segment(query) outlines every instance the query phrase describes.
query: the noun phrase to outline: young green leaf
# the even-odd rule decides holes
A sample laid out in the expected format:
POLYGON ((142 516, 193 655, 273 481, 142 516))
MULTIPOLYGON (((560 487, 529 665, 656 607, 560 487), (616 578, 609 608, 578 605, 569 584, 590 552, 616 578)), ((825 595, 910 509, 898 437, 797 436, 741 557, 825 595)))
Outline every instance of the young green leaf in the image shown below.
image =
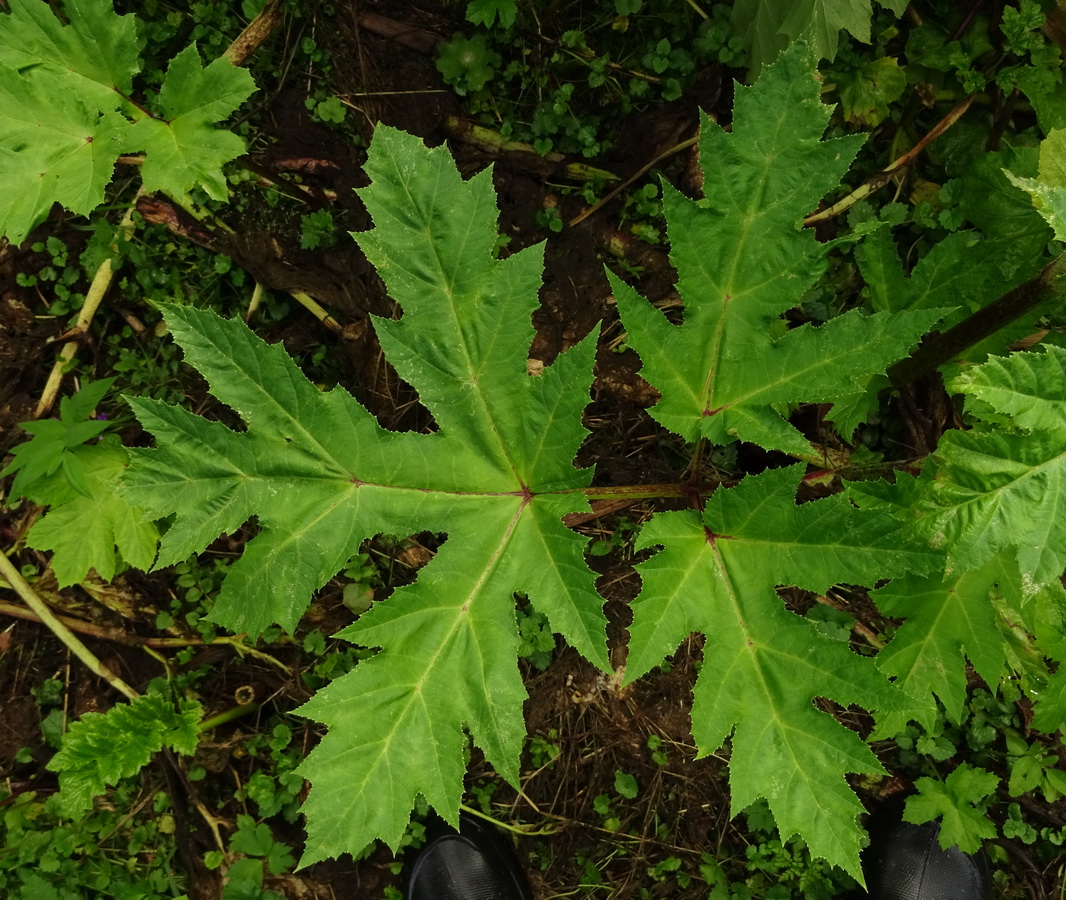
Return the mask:
POLYGON ((914 783, 919 793, 907 799, 903 818, 906 822, 921 824, 942 816, 942 821, 938 839, 941 846, 946 849, 956 845, 965 853, 976 853, 980 848, 982 839, 996 838, 996 826, 983 815, 983 806, 999 784, 999 778, 989 771, 962 763, 943 782, 927 777, 918 778, 914 783))
POLYGON ((157 99, 160 116, 142 118, 132 126, 128 141, 130 148, 144 150, 146 154, 142 172, 143 185, 147 191, 161 190, 180 196, 199 184, 215 200, 225 200, 227 195, 226 181, 220 166, 244 152, 244 141, 236 135, 213 127, 229 115, 255 91, 254 81, 246 70, 236 67, 227 58, 218 58, 203 69, 195 45, 183 49, 171 62, 157 99))
POLYGON ((1066 450, 1066 418, 1063 414, 1062 390, 1066 380, 1066 350, 1048 345, 1041 352, 1017 353, 1005 358, 993 358, 953 381, 950 387, 980 401, 974 411, 990 422, 966 432, 952 431, 945 435, 921 478, 923 492, 913 527, 935 546, 946 546, 951 572, 963 572, 979 567, 1008 546, 1013 548, 1021 572, 1038 585, 1059 577, 1066 566, 1066 450))
POLYGON ((115 379, 109 378, 86 384, 76 395, 60 399, 60 420, 48 419, 19 424, 22 429, 33 436, 31 440, 15 446, 12 450, 13 461, 0 472, 0 478, 12 473, 17 473, 11 487, 11 497, 26 497, 37 502, 45 502, 35 497, 35 484, 62 468, 71 486, 84 496, 91 496, 82 466, 75 451, 81 445, 102 433, 108 426, 108 422, 99 420, 86 421, 115 379))
POLYGON ((832 109, 821 103, 813 59, 806 47, 797 44, 766 70, 754 87, 737 86, 732 133, 703 117, 700 150, 706 199, 694 203, 666 184, 663 188, 672 261, 678 272, 678 290, 685 304, 683 325, 674 325, 615 276, 609 276, 630 343, 643 359, 643 375, 663 396, 650 413, 667 428, 691 441, 701 437, 722 445, 737 438, 804 458, 812 456, 811 444, 785 420, 779 409, 791 402, 825 403, 850 397, 863 388, 871 376, 902 356, 942 314, 937 309, 865 316, 853 311, 821 325, 784 330, 781 318, 824 271, 826 250, 800 222, 843 177, 860 143, 854 137, 820 141, 832 109))
POLYGON ((1016 562, 1007 555, 1000 555, 982 567, 960 575, 909 576, 896 580, 871 595, 885 615, 907 619, 876 659, 878 667, 922 703, 923 711, 915 716, 930 732, 938 715, 934 695, 941 701, 949 718, 956 723, 961 722, 966 696, 966 657, 989 685, 996 684, 1006 661, 1006 647, 996 624, 996 612, 989 595, 998 585, 1019 580, 1016 562))
POLYGON ((905 70, 899 66, 899 60, 893 57, 884 57, 864 62, 861 66, 846 69, 834 74, 838 84, 838 90, 845 117, 852 124, 876 128, 889 114, 889 106, 898 100, 906 88, 907 82, 905 70))
POLYGON ((0 234, 19 244, 57 202, 78 215, 87 215, 101 204, 118 156, 131 150, 146 150, 142 173, 147 190, 165 190, 180 195, 200 184, 214 199, 226 198, 226 185, 220 166, 243 152, 245 143, 237 136, 214 127, 252 93, 254 85, 249 74, 222 58, 202 70, 195 47, 188 47, 173 60, 158 96, 159 119, 148 115, 130 99, 134 75, 141 67, 141 47, 133 15, 117 16, 109 0, 69 0, 61 5, 69 24, 63 24, 49 5, 33 0, 12 0, 10 14, 0 15, 0 234))
POLYGON ((900 700, 870 660, 855 655, 846 645, 828 638, 806 620, 787 611, 774 588, 785 584, 823 593, 835 582, 867 583, 894 572, 928 568, 936 558, 901 541, 899 525, 888 514, 859 512, 841 495, 797 506, 793 500, 802 472, 799 466, 750 476, 733 489, 715 491, 701 516, 693 512, 660 513, 641 533, 637 548, 660 546, 664 549, 639 566, 644 588, 635 603, 626 681, 632 681, 659 663, 692 631, 707 634, 703 666, 694 692, 693 731, 701 755, 713 752, 732 734, 730 780, 733 814, 765 796, 784 837, 799 832, 813 853, 859 877, 858 855, 863 833, 856 820, 863 808, 843 778, 847 772, 880 773, 880 765, 860 738, 811 705, 815 696, 884 710, 896 708, 900 700))
POLYGON ((195 752, 202 709, 196 701, 182 700, 177 704, 159 694, 149 694, 115 706, 105 714, 87 713, 71 724, 69 731, 64 735, 62 748, 47 765, 48 770, 59 772, 61 806, 66 815, 76 817, 91 808, 93 797, 104 793, 108 785, 137 773, 162 747, 170 747, 188 756, 195 752))
POLYGON ((1066 774, 1059 769, 1060 760, 1057 753, 1051 752, 1039 742, 1027 743, 1020 735, 1007 731, 1006 740, 1010 770, 1008 790, 1011 796, 1017 797, 1039 788, 1049 803, 1054 803, 1066 793, 1066 774))
POLYGON ((1039 150, 1026 146, 1009 146, 999 151, 980 155, 962 176, 958 193, 960 209, 969 221, 979 228, 988 237, 1005 241, 1010 252, 1009 258, 1015 267, 1035 271, 1046 262, 1046 247, 1053 234, 1049 224, 1034 207, 1032 198, 1017 182, 1018 178, 1025 179, 1038 176, 1039 150))
POLYGON ((342 636, 381 652, 317 694, 301 711, 331 728, 300 769, 311 781, 305 863, 361 848, 377 836, 398 844, 417 794, 454 822, 462 789, 465 727, 498 771, 514 781, 524 732, 514 593, 523 592, 575 648, 607 668, 602 604, 582 555, 586 541, 561 523, 566 513, 589 508, 582 493, 591 473, 575 469, 572 461, 585 433, 580 420, 589 395, 594 342, 588 338, 533 377, 526 372, 542 264, 540 246, 497 260, 495 198, 488 170, 464 183, 444 147, 429 152, 416 138, 380 127, 371 145, 367 169, 373 184, 360 193, 376 227, 356 237, 404 311, 402 320, 375 320, 387 357, 434 415, 438 430, 428 434, 387 432, 342 388, 322 393, 303 376, 281 347, 262 344, 242 323, 188 308, 165 307, 168 325, 190 362, 206 376, 214 395, 240 413, 248 429, 239 433, 166 404, 143 399, 130 401, 142 422, 157 438, 159 450, 135 450, 123 494, 158 517, 175 514, 156 565, 174 563, 256 515, 261 529, 225 581, 210 617, 233 630, 258 632, 274 621, 292 631, 315 589, 337 573, 365 539, 379 533, 434 531, 449 537, 415 583, 375 606, 342 636))
POLYGON ((128 459, 126 450, 119 445, 103 444, 80 447, 75 453, 67 453, 67 460, 73 459, 84 482, 83 490, 71 483, 69 473, 58 472, 36 484, 31 495, 34 501, 52 507, 28 532, 27 543, 35 549, 53 551, 52 567, 61 588, 84 580, 89 571, 94 569, 103 580, 108 581, 115 575, 121 560, 140 569, 149 569, 156 554, 158 529, 137 506, 128 504, 116 491, 118 481, 125 471, 128 459))
POLYGON ((1007 173, 1012 183, 1030 195, 1037 210, 1052 229, 1056 240, 1066 241, 1066 188, 1050 185, 1037 179, 1016 177, 1007 173))
POLYGON ((257 824, 251 815, 239 814, 237 818, 238 829, 230 839, 229 848, 231 852, 240 853, 250 856, 265 858, 272 874, 281 874, 295 864, 289 847, 276 840, 270 827, 264 823, 257 824))
MULTIPOLYGON (((71 451, 79 444, 98 435, 107 427, 107 422, 80 422, 74 428, 62 421, 48 419, 40 421, 21 423, 21 427, 33 436, 31 440, 18 445, 12 449, 13 461, 0 473, 0 477, 16 473, 11 489, 11 497, 27 497, 36 501, 36 485, 76 457, 71 451)), ((83 484, 71 483, 79 493, 86 493, 83 484)))
POLYGON ((1007 176, 1015 186, 1027 192, 1030 196, 1036 209, 1052 229, 1057 240, 1066 240, 1066 128, 1053 129, 1041 144, 1040 149, 1038 178, 1019 177, 1007 172, 1007 176))
POLYGON ((111 378, 85 384, 77 394, 60 400, 60 420, 48 419, 21 424, 34 438, 12 449, 13 460, 0 474, 15 473, 10 494, 53 508, 36 522, 27 535, 29 545, 39 550, 53 550, 52 566, 61 587, 83 581, 91 568, 103 579, 111 580, 121 559, 142 569, 152 565, 159 533, 154 523, 146 521, 141 511, 126 504, 115 492, 115 485, 124 470, 128 459, 125 449, 113 441, 85 445, 108 427, 107 421, 87 419, 114 382, 111 378))

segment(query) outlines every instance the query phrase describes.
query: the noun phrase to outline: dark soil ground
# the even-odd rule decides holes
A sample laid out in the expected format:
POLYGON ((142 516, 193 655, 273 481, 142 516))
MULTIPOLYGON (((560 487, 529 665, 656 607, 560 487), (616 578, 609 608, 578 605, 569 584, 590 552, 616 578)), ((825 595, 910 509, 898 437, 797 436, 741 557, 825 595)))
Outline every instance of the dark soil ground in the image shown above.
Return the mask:
MULTIPOLYGON (((697 760, 689 731, 689 707, 701 644, 694 638, 680 649, 670 668, 624 690, 565 648, 542 673, 528 666, 528 731, 558 749, 525 759, 520 793, 485 771, 475 751, 468 776, 471 789, 490 790, 493 816, 553 833, 517 841, 538 899, 585 894, 578 886, 602 879, 589 896, 703 898, 709 889, 699 879, 686 889, 658 865, 674 857, 695 873, 705 853, 742 873, 751 836, 742 817, 730 820, 724 755, 697 760), (620 797, 614 783, 618 771, 633 775, 641 789, 634 801, 620 797), (613 822, 593 805, 600 794, 611 797, 613 822), (648 737, 662 741, 654 759, 648 737)), ((617 232, 618 200, 556 236, 537 225, 537 212, 559 202, 564 222, 581 212, 581 199, 559 195, 560 169, 532 153, 490 155, 445 128, 448 116, 464 119, 464 103, 445 87, 427 50, 457 29, 456 9, 434 4, 340 0, 334 20, 317 25, 335 63, 332 89, 344 100, 365 146, 377 121, 411 132, 433 145, 447 141, 464 175, 493 164, 502 231, 513 250, 547 239, 547 270, 531 357, 547 362, 594 329, 602 329, 596 379, 586 421, 592 433, 581 455, 601 484, 677 482, 685 450, 645 414, 656 395, 639 377, 635 355, 610 349, 620 332, 603 266, 612 238, 631 265, 643 267, 641 290, 656 301, 670 296, 671 276, 664 251, 617 232)), ((277 292, 305 291, 325 306, 341 328, 339 336, 300 310, 262 332, 300 358, 325 345, 336 360, 338 376, 391 429, 425 428, 428 416, 382 358, 366 314, 393 311, 379 279, 352 242, 317 254, 299 249, 298 225, 266 205, 250 185, 245 209, 228 236, 193 227, 158 199, 141 201, 145 219, 171 223, 178 235, 229 255, 257 280, 277 292)), ((208 665, 214 674, 198 688, 208 709, 224 708, 238 689, 250 687, 263 702, 259 715, 218 731, 202 752, 208 777, 195 784, 183 776, 183 761, 160 761, 179 819, 179 855, 195 897, 219 896, 218 878, 199 861, 215 844, 197 802, 230 827, 241 809, 232 792, 252 774, 254 762, 232 751, 274 713, 285 714, 309 697, 300 675, 301 655, 296 646, 270 648, 289 671, 219 648, 204 648, 184 669, 208 665)), ((71 659, 42 625, 11 619, 0 623, 0 770, 14 789, 55 790, 55 776, 43 768, 49 753, 41 738, 39 708, 30 691, 48 677, 64 681, 70 716, 110 707, 118 698, 71 659), (16 763, 15 753, 33 747, 34 761, 16 763)), ((281 180, 295 171, 325 206, 326 191, 336 193, 330 205, 346 230, 360 231, 371 223, 352 189, 364 185, 364 152, 347 137, 309 117, 306 84, 294 75, 267 86, 257 95, 253 122, 264 130, 251 159, 257 171, 281 180)), ((7 247, 0 254, 0 451, 23 439, 15 424, 30 418, 57 350, 55 322, 39 316, 39 297, 14 279, 45 264, 38 253, 7 247)), ((172 588, 165 573, 127 576, 125 604, 105 607, 80 588, 63 592, 64 614, 98 625, 113 639, 87 638, 91 648, 138 690, 160 672, 135 642, 155 634, 154 613, 172 588)), ((635 115, 621 123, 613 151, 592 163, 625 178, 696 131, 699 107, 728 122, 732 73, 708 71, 682 99, 635 115)), ((399 881, 391 852, 381 847, 365 860, 327 862, 269 882, 286 897, 376 898, 399 881)), ((614 663, 621 664, 629 601, 640 589, 630 556, 623 548, 596 559, 611 621, 614 663)), ((1061 874, 1028 856, 1024 845, 1011 843, 1016 896, 1059 897, 1061 874)), ((326 586, 300 628, 332 633, 351 621, 337 586, 326 586)), ((579 523, 592 536, 624 517, 640 522, 643 507, 614 505, 579 523)), ((0 511, 0 535, 8 548, 25 531, 31 510, 0 511)), ((680 153, 664 169, 683 190, 695 191, 691 154, 680 153)), ((78 235, 57 215, 23 246, 52 233, 75 245, 78 235)), ((273 820, 277 836, 300 848, 300 827, 273 820)), ((225 558, 239 552, 242 534, 219 541, 210 552, 225 558)), ((1047 823, 1063 825, 1066 813, 1060 804, 1038 810, 1047 823)), ((195 379, 184 375, 190 402, 210 402, 195 379)), ((45 571, 47 559, 25 549, 18 562, 45 571)), ((96 333, 81 350, 91 368, 102 339, 96 333)), ((290 718, 308 747, 318 738, 313 727, 290 718)), ((922 387, 909 409, 934 408, 922 387)), ((107 301, 120 313, 139 314, 116 295, 107 301)), ((894 767, 889 749, 878 747, 890 772, 894 767)), ((878 789, 881 793, 905 788, 898 780, 878 789)), ((917 426, 938 425, 934 411, 917 426)))

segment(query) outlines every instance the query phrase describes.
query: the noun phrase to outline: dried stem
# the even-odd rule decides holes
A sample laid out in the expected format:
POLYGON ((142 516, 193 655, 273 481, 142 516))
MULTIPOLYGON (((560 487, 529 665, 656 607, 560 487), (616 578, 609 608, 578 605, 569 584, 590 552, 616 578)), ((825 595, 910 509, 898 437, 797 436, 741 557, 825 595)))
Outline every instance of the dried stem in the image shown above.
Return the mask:
POLYGON ((699 139, 698 134, 675 145, 662 153, 644 166, 628 179, 610 191, 596 203, 573 218, 567 224, 572 227, 583 221, 612 200, 656 166, 668 158, 697 144, 699 139))
POLYGON ((134 700, 140 695, 99 660, 64 623, 60 621, 26 581, 5 553, 0 552, 0 574, 37 616, 70 650, 80 660, 94 673, 105 680, 129 699, 134 700))
MULTIPOLYGON (((112 282, 115 270, 112 258, 107 258, 97 269, 82 306, 75 327, 64 336, 67 340, 56 360, 34 414, 34 419, 39 419, 50 411, 55 402, 63 376, 77 353, 83 336, 87 333, 92 320, 112 282)), ((118 238, 128 241, 134 229, 132 218, 136 205, 136 201, 144 192, 142 187, 123 217, 116 233, 118 238)), ((112 244, 112 251, 118 256, 117 244, 112 244)))
POLYGON ((940 136, 960 119, 974 102, 975 94, 964 98, 913 147, 906 153, 897 158, 880 172, 876 173, 848 195, 830 207, 808 216, 804 220, 804 225, 809 226, 831 218, 847 210, 858 201, 875 192, 887 184, 903 169, 912 164, 927 145, 940 136))
MULTIPOLYGON (((210 640, 184 637, 144 637, 115 628, 108 628, 68 616, 54 616, 58 621, 73 632, 77 632, 97 639, 110 641, 128 646, 145 648, 149 650, 198 646, 231 646, 240 655, 249 655, 263 660, 286 672, 291 671, 288 666, 274 657, 243 642, 239 636, 223 635, 210 640)), ((0 601, 0 614, 28 621, 44 622, 34 610, 17 604, 0 601)))

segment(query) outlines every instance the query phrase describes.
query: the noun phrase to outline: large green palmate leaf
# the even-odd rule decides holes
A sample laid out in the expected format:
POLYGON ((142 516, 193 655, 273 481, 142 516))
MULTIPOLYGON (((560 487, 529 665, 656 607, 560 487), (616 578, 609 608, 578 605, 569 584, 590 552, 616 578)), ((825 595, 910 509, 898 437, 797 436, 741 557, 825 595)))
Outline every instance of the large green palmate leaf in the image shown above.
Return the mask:
POLYGON ((820 141, 832 110, 820 102, 814 57, 799 43, 766 70, 754 87, 737 86, 732 134, 704 117, 699 146, 706 199, 695 203, 668 186, 663 189, 672 261, 678 272, 678 290, 685 304, 683 325, 674 325, 615 276, 611 280, 629 342, 644 360, 642 375, 663 394, 651 414, 666 427, 689 440, 703 437, 721 445, 737 438, 805 458, 812 456, 811 445, 779 412, 790 402, 826 403, 853 396, 871 376, 902 356, 943 313, 938 309, 862 315, 855 310, 818 327, 807 326, 786 330, 782 319, 824 271, 826 249, 800 222, 843 177, 862 139, 848 138, 820 141))
MULTIPOLYGON (((247 428, 240 432, 154 400, 130 401, 159 448, 133 451, 123 494, 153 517, 172 517, 156 565, 174 563, 255 517, 260 530, 227 578, 210 617, 233 630, 256 632, 275 622, 293 630, 314 591, 335 574, 365 539, 379 533, 439 532, 447 539, 415 583, 374 606, 342 635, 380 652, 319 692, 300 712, 330 727, 299 771, 311 780, 305 862, 360 849, 375 836, 397 844, 417 794, 454 822, 462 789, 465 730, 503 776, 516 780, 524 691, 517 671, 514 594, 523 591, 583 655, 606 668, 603 616, 580 538, 562 525, 562 516, 585 508, 589 473, 574 469, 594 347, 591 335, 536 376, 526 371, 543 256, 539 246, 497 260, 496 207, 488 171, 463 182, 444 149, 428 151, 416 139, 380 127, 368 154, 369 187, 360 192, 375 228, 355 237, 402 308, 402 319, 374 320, 383 350, 435 418, 434 433, 388 433, 343 389, 322 393, 305 379, 281 347, 265 345, 242 324, 188 308, 164 307, 172 333, 217 398, 237 412, 247 428)), ((712 635, 695 701, 694 732, 705 754, 733 735, 732 785, 735 811, 764 795, 786 835, 799 832, 814 852, 858 875, 858 804, 843 774, 879 770, 861 740, 811 705, 820 696, 901 716, 908 700, 876 668, 785 610, 774 588, 785 584, 822 592, 837 580, 865 582, 932 567, 940 556, 899 538, 900 523, 889 510, 858 511, 841 497, 797 507, 798 468, 766 473, 712 497, 704 513, 667 513, 649 524, 644 542, 664 549, 644 565, 645 584, 634 622, 629 678, 651 669, 692 630, 712 635)), ((788 403, 845 397, 910 346, 939 312, 845 316, 820 328, 788 329, 782 317, 824 267, 824 249, 799 227, 803 216, 845 170, 855 142, 820 142, 827 115, 819 101, 813 59, 799 46, 769 70, 757 89, 741 89, 732 136, 708 123, 703 145, 709 200, 694 204, 672 192, 666 205, 687 318, 677 327, 615 280, 628 334, 664 399, 652 413, 685 438, 744 439, 809 457, 812 447, 784 416, 788 403)))
POLYGON ((74 93, 45 74, 24 76, 0 63, 0 187, 6 192, 0 203, 0 233, 18 244, 57 201, 76 214, 88 214, 104 200, 104 189, 112 177, 115 161, 121 153, 130 127, 126 119, 116 112, 89 107, 74 93))
POLYGON ((658 515, 641 533, 639 547, 662 546, 663 550, 639 567, 644 589, 635 604, 626 680, 630 682, 661 662, 692 631, 707 635, 703 665, 694 693, 693 734, 702 755, 714 751, 733 733, 730 772, 733 814, 765 796, 783 836, 800 833, 813 852, 859 877, 858 856, 863 834, 856 821, 864 809, 843 778, 846 773, 880 773, 882 768, 860 738, 811 705, 817 696, 882 711, 901 712, 901 699, 872 663, 819 632, 813 624, 787 611, 774 588, 784 584, 822 593, 836 582, 870 583, 883 576, 932 566, 936 558, 901 541, 899 524, 886 514, 859 512, 841 495, 797 506, 793 498, 803 471, 797 466, 748 477, 735 488, 713 493, 703 514, 679 512, 658 515))
POLYGON ((162 542, 158 566, 173 563, 255 516, 261 529, 226 580, 210 617, 233 630, 256 632, 275 621, 292 631, 314 591, 337 572, 365 539, 379 533, 444 532, 449 537, 416 582, 375 606, 343 635, 381 652, 321 691, 300 711, 331 728, 300 770, 314 785, 307 803, 308 837, 304 863, 360 849, 377 836, 397 845, 418 793, 451 822, 457 819, 464 768, 465 728, 500 773, 514 781, 524 730, 514 607, 516 591, 524 592, 573 646, 598 665, 607 667, 602 603, 583 558, 584 540, 561 523, 565 513, 589 508, 581 492, 591 473, 575 469, 572 460, 585 434, 580 414, 588 401, 594 340, 588 337, 534 377, 526 372, 542 264, 541 246, 496 260, 495 197, 488 170, 464 183, 444 147, 430 152, 417 139, 380 127, 369 150, 370 187, 360 191, 376 227, 356 237, 403 309, 402 320, 375 322, 387 356, 433 414, 439 429, 430 434, 388 432, 342 388, 322 393, 304 377, 281 347, 265 345, 242 324, 188 308, 166 307, 167 320, 187 359, 205 375, 214 394, 240 414, 248 429, 241 433, 157 401, 131 401, 142 423, 157 436, 159 450, 134 451, 124 493, 154 516, 177 515, 162 542))
POLYGON ((228 59, 219 58, 202 69, 196 46, 189 46, 172 60, 157 99, 161 116, 141 118, 130 130, 129 145, 145 151, 142 179, 146 191, 162 190, 181 196, 199 183, 214 200, 227 200, 227 185, 220 166, 243 153, 245 148, 243 140, 233 133, 212 127, 233 113, 255 89, 253 80, 245 70, 234 67, 228 59))
POLYGON ((62 89, 78 96, 83 104, 104 109, 118 109, 123 97, 131 92, 133 76, 141 69, 139 56, 143 44, 133 15, 117 15, 110 0, 66 0, 60 5, 67 24, 58 19, 51 5, 31 0, 9 0, 8 14, 0 18, 0 65, 16 70, 24 79, 47 75, 58 92, 62 89))

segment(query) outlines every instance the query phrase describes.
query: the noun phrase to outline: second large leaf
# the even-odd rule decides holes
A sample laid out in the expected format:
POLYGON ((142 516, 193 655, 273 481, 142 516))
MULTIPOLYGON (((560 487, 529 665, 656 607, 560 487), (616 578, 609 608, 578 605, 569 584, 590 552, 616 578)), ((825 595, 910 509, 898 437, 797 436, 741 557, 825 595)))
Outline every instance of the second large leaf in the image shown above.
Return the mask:
POLYGON ((832 109, 821 103, 814 59, 804 45, 796 44, 751 87, 737 85, 732 133, 704 117, 699 140, 705 198, 695 202, 665 184, 664 205, 678 290, 684 303, 684 323, 673 324, 617 277, 610 277, 629 342, 644 362, 643 375, 663 396, 650 413, 664 426, 690 440, 703 437, 720 444, 739 439, 804 458, 811 456, 811 445, 781 415, 790 402, 830 403, 855 395, 874 374, 903 356, 941 315, 940 310, 862 315, 855 310, 819 326, 788 329, 781 315, 798 304, 825 269, 827 249, 801 223, 827 193, 838 186, 860 144, 859 136, 821 141, 832 109))

